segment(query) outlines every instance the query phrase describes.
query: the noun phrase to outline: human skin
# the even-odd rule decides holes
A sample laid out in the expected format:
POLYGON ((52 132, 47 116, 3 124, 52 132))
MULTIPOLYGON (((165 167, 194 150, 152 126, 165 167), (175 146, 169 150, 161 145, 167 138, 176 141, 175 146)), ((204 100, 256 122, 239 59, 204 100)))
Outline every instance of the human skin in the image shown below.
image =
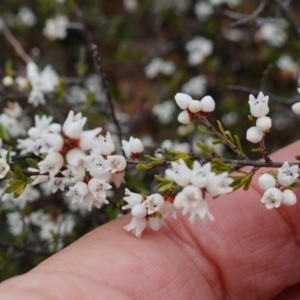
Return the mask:
MULTIPOLYGON (((0 299, 12 300, 19 299, 25 300, 48 299, 111 299, 115 300, 136 299, 240 299, 300 299, 300 202, 291 207, 282 206, 278 209, 267 210, 260 200, 263 193, 257 185, 257 173, 249 192, 238 191, 230 195, 222 196, 215 200, 209 200, 210 210, 216 220, 205 224, 198 220, 193 226, 179 212, 177 220, 167 219, 162 229, 158 233, 147 229, 140 240, 123 230, 123 226, 130 222, 129 214, 92 231, 65 249, 54 255, 26 274, 8 280, 0 284, 0 299)), ((272 155, 272 159, 279 161, 295 161, 294 156, 299 153, 300 141, 272 155)))

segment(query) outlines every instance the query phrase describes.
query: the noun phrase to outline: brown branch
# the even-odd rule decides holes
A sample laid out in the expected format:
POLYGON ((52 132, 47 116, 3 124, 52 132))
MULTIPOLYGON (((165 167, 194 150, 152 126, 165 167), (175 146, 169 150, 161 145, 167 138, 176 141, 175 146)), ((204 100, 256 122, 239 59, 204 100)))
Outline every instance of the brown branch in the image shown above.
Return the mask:
POLYGON ((32 60, 27 54, 24 50, 19 42, 11 32, 1 16, 0 17, 0 24, 3 26, 2 31, 4 35, 10 44, 11 44, 15 51, 18 55, 26 64, 32 61, 32 60))

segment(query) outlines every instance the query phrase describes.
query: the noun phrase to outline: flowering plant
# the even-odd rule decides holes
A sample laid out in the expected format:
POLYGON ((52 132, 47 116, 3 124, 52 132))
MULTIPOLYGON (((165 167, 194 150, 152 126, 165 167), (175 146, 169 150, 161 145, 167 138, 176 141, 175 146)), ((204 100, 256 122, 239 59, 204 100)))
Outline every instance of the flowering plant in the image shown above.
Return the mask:
MULTIPOLYGON (((106 18, 88 20, 93 8, 89 6, 87 14, 74 4, 64 7, 62 1, 53 1, 55 6, 45 21, 43 30, 36 29, 50 45, 65 48, 60 54, 68 57, 69 49, 66 42, 80 33, 83 38, 76 54, 76 71, 70 74, 60 66, 42 59, 43 44, 27 53, 14 34, 21 28, 34 28, 37 20, 33 11, 26 6, 18 10, 17 21, 12 22, 7 14, 0 15, 0 28, 6 47, 12 47, 23 61, 22 67, 5 57, 2 80, 3 111, 0 117, 0 154, 1 204, 13 243, 3 241, 2 245, 47 256, 75 240, 79 235, 92 228, 128 212, 132 215, 132 220, 123 228, 139 238, 147 227, 155 231, 159 230, 166 218, 175 218, 180 214, 186 215, 190 222, 209 222, 215 219, 209 200, 222 201, 222 196, 240 189, 247 191, 253 180, 258 181, 261 192, 260 203, 269 209, 296 205, 297 199, 293 190, 299 186, 298 176, 299 156, 290 161, 272 161, 269 156, 268 138, 285 126, 293 126, 280 121, 280 112, 274 113, 275 102, 288 109, 291 120, 300 114, 299 95, 288 102, 284 102, 264 88, 256 90, 234 85, 225 97, 218 91, 228 82, 235 84, 242 64, 235 69, 230 67, 235 76, 217 85, 217 72, 228 57, 216 54, 221 51, 212 36, 216 33, 186 29, 184 34, 175 26, 178 35, 185 35, 184 44, 172 45, 175 39, 170 32, 169 42, 163 43, 163 49, 154 48, 143 57, 126 43, 125 38, 120 42, 117 54, 109 54, 109 49, 116 41, 107 42, 105 51, 115 60, 125 57, 129 60, 138 57, 141 71, 134 79, 137 86, 120 78, 115 86, 105 80, 111 69, 107 62, 100 63, 101 37, 92 27, 99 28, 102 34, 107 33, 103 39, 109 41, 111 32, 119 32, 130 14, 142 16, 152 14, 158 22, 164 18, 169 25, 180 21, 182 15, 188 14, 188 9, 171 0, 168 7, 154 1, 147 8, 132 0, 123 2, 126 18, 118 26, 117 21, 106 31, 106 18), (233 89, 247 94, 248 105, 237 105, 231 98, 233 89), (140 76, 151 88, 139 92, 140 76), (151 111, 139 98, 145 94, 149 100, 151 111), (248 121, 237 123, 242 117, 248 115, 248 121), (226 111, 219 115, 223 105, 226 111), (168 96, 168 101, 160 101, 168 96), (158 141, 152 141, 158 135, 158 141)), ((230 10, 242 3, 238 1, 198 1, 193 7, 195 24, 214 24, 218 13, 236 22, 236 29, 228 28, 221 33, 223 39, 236 45, 246 42, 241 29, 237 26, 247 24, 256 16, 245 16, 230 10)), ((288 14, 284 19, 257 19, 253 41, 261 50, 264 80, 268 72, 269 58, 263 58, 263 53, 273 50, 275 54, 287 41, 288 14)), ((279 80, 286 77, 294 84, 292 90, 296 91, 299 68, 290 56, 274 57, 270 54, 276 65, 279 80)), ((106 13, 113 18, 115 12, 109 12, 109 6, 106 13)), ((276 81, 272 87, 276 91, 276 81)))

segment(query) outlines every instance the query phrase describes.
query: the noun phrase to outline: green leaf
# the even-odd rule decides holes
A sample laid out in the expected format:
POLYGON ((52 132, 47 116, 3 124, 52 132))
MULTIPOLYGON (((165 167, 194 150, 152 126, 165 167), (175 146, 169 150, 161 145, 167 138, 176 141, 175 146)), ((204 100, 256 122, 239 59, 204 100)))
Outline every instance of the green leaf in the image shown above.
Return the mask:
POLYGON ((159 161, 160 163, 160 159, 155 157, 153 157, 149 155, 144 155, 144 157, 152 161, 159 161))
POLYGON ((10 161, 10 156, 12 148, 10 145, 6 154, 6 162, 9 163, 10 161))
POLYGON ((248 115, 248 119, 252 121, 256 120, 255 117, 251 116, 253 115, 248 115))
POLYGON ((290 186, 294 188, 299 188, 300 186, 300 182, 295 182, 290 186))
POLYGON ((250 186, 252 181, 253 174, 253 172, 251 176, 249 176, 249 177, 245 184, 244 185, 243 190, 246 191, 248 190, 250 186))
POLYGON ((218 120, 216 121, 220 132, 225 136, 226 135, 225 132, 224 127, 223 129, 222 123, 218 120))
POLYGON ((12 60, 7 60, 5 63, 5 73, 7 76, 11 76, 12 78, 13 74, 13 65, 12 60))
POLYGON ((157 217, 162 218, 163 218, 163 215, 158 211, 156 211, 155 214, 157 217))
POLYGON ((0 126, 0 138, 4 140, 9 141, 10 139, 10 137, 5 127, 1 125, 0 126))
POLYGON ((15 177, 19 179, 23 179, 24 177, 24 175, 22 169, 19 167, 15 167, 14 169, 15 177))
POLYGON ((199 142, 196 142, 196 146, 204 152, 207 153, 211 154, 214 153, 214 149, 213 147, 209 147, 203 143, 199 142))
POLYGON ((300 155, 296 155, 295 158, 296 160, 300 161, 300 155))
POLYGON ((235 143, 238 149, 241 153, 244 153, 244 151, 243 151, 241 143, 239 137, 236 135, 234 135, 235 143))
POLYGON ((217 158, 213 158, 212 161, 214 163, 220 166, 225 167, 229 167, 228 164, 225 163, 221 160, 217 158))
POLYGON ((172 182, 172 180, 161 177, 159 175, 155 175, 155 179, 158 181, 166 183, 168 183, 172 182))
POLYGON ((254 152, 262 152, 265 150, 261 148, 252 148, 251 151, 254 152))
POLYGON ((207 127, 208 126, 203 125, 199 125, 198 128, 199 131, 210 135, 214 135, 214 132, 207 127))
POLYGON ((15 190, 14 198, 18 198, 17 197, 20 196, 23 191, 27 185, 26 181, 25 183, 24 181, 21 185, 20 184, 16 190, 15 190), (16 197, 15 197, 16 194, 18 196, 16 197))
POLYGON ((5 177, 5 179, 13 178, 14 176, 14 172, 13 172, 10 170, 9 170, 5 177))
POLYGON ((226 142, 220 139, 216 139, 213 141, 212 142, 213 145, 220 144, 225 144, 226 142))
POLYGON ((225 132, 226 136, 230 139, 231 143, 235 145, 235 142, 233 137, 230 131, 226 130, 225 132))
POLYGON ((141 171, 150 169, 148 165, 146 164, 140 163, 136 165, 136 169, 141 171))
POLYGON ((16 180, 10 183, 8 187, 5 188, 4 193, 11 193, 15 191, 16 191, 17 188, 24 183, 24 181, 19 179, 20 180, 16 180))
POLYGON ((28 165, 32 168, 39 170, 39 165, 38 167, 37 161, 31 158, 26 158, 26 161, 28 165))

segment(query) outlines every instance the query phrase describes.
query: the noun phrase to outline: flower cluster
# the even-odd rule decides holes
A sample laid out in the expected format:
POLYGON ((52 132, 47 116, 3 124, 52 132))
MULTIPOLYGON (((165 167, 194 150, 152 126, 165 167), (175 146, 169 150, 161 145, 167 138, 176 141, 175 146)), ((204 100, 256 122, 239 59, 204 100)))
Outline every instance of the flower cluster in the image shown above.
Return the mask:
POLYGON ((295 205, 297 201, 297 198, 295 194, 290 188, 291 186, 296 180, 299 176, 298 171, 298 166, 296 165, 290 166, 288 162, 286 161, 278 171, 276 180, 272 175, 267 173, 263 174, 259 177, 258 181, 260 188, 265 191, 260 203, 264 203, 267 209, 278 208, 281 204, 289 206, 295 205))
POLYGON ((250 110, 252 117, 256 119, 256 126, 250 127, 247 131, 246 136, 247 140, 253 143, 257 143, 261 141, 263 138, 265 133, 269 131, 272 125, 272 119, 266 116, 269 112, 269 107, 268 105, 269 97, 264 95, 261 91, 256 98, 252 95, 249 96, 249 100, 250 110))
POLYGON ((199 100, 195 100, 190 96, 186 94, 182 93, 177 93, 175 96, 175 100, 177 104, 183 111, 179 114, 178 119, 179 122, 183 124, 189 124, 194 118, 195 114, 199 113, 200 112, 206 114, 208 114, 215 110, 215 102, 211 96, 207 96, 203 97, 199 102, 199 100))
POLYGON ((182 191, 177 194, 174 201, 174 206, 179 209, 183 209, 183 214, 190 212, 190 217, 189 219, 193 224, 198 217, 203 221, 214 219, 212 215, 210 214, 207 201, 204 199, 207 193, 213 197, 232 192, 233 188, 229 186, 234 180, 228 177, 228 173, 224 172, 217 174, 211 170, 211 163, 207 163, 202 166, 196 160, 193 164, 193 169, 190 169, 182 159, 177 162, 172 162, 172 168, 166 170, 166 178, 173 180, 178 186, 183 187, 182 191))
POLYGON ((147 78, 152 79, 159 75, 157 74, 171 75, 173 74, 176 68, 174 62, 166 60, 161 59, 163 58, 155 57, 157 58, 153 58, 145 68, 145 74, 147 78))
MULTIPOLYGON (((111 189, 110 183, 114 183, 118 188, 124 180, 124 171, 126 167, 126 159, 120 155, 115 155, 115 145, 109 132, 105 136, 98 134, 103 130, 99 127, 92 130, 83 131, 83 127, 87 119, 80 113, 75 114, 71 110, 62 126, 57 123, 51 123, 53 118, 44 116, 35 116, 35 126, 28 130, 28 138, 18 140, 18 146, 22 154, 33 153, 46 156, 38 164, 40 175, 34 175, 32 185, 37 184, 42 182, 49 181, 50 187, 54 194, 58 189, 64 191, 66 185, 70 187, 66 195, 72 197, 73 203, 86 201, 90 210, 94 204, 98 208, 104 203, 108 203, 106 195, 106 190, 111 189)), ((140 140, 131 137, 129 141, 122 141, 124 151, 129 158, 137 158, 143 150, 143 146, 140 140)))

